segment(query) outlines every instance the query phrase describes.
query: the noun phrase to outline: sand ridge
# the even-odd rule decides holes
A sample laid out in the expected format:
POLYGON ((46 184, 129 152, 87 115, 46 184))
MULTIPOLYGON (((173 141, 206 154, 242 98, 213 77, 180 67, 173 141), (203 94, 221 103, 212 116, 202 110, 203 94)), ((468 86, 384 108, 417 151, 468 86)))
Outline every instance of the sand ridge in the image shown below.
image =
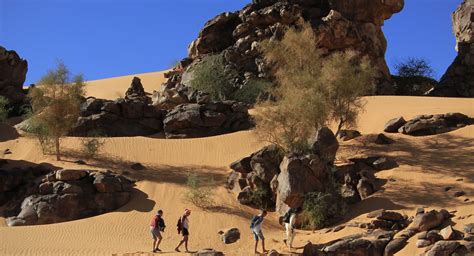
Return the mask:
MULTIPOLYGON (((88 168, 99 169, 108 169, 128 175, 138 180, 136 190, 130 203, 114 212, 76 221, 49 225, 9 228, 0 223, 0 255, 150 255, 151 241, 147 225, 155 210, 164 209, 167 227, 161 247, 167 255, 185 255, 171 253, 179 240, 175 226, 179 215, 188 207, 193 211, 190 220, 190 249, 212 248, 223 251, 228 255, 251 255, 253 250, 253 239, 248 228, 250 219, 256 210, 237 204, 236 195, 226 190, 222 185, 229 171, 228 164, 259 149, 265 144, 257 139, 252 131, 243 131, 235 133, 207 138, 176 140, 168 140, 151 137, 107 138, 105 147, 99 160, 90 162, 88 168), (216 208, 205 211, 194 207, 183 200, 186 178, 190 172, 213 178, 218 184, 214 187, 216 208), (232 245, 223 245, 217 233, 220 229, 238 227, 242 234, 241 240, 232 245), (141 163, 148 168, 142 171, 133 171, 128 167, 135 162, 141 163)), ((363 221, 367 212, 381 208, 396 210, 412 216, 418 207, 439 208, 444 207, 451 211, 456 210, 457 217, 474 212, 474 160, 471 155, 474 150, 474 125, 445 134, 423 137, 411 137, 397 134, 389 136, 397 141, 394 145, 384 146, 367 143, 364 137, 342 144, 338 157, 339 161, 353 153, 391 155, 401 164, 398 168, 377 173, 377 177, 386 180, 383 190, 350 209, 347 222, 363 221), (456 198, 442 190, 448 184, 467 193, 466 197, 456 198), (464 202, 464 198, 470 198, 470 202, 464 202)), ((367 97, 366 111, 360 117, 358 128, 363 134, 380 133, 387 119, 402 115, 407 119, 419 114, 429 114, 459 112, 474 116, 474 99, 382 96, 367 97)), ((80 141, 76 138, 67 138, 63 141, 67 154, 65 161, 57 162, 50 156, 43 156, 37 144, 33 139, 17 135, 11 131, 8 135, 0 136, 0 153, 7 147, 14 153, 3 158, 22 160, 38 163, 47 162, 59 167, 84 168, 71 162, 78 157, 77 153, 80 141)), ((88 95, 112 99, 116 98, 117 91, 123 94, 130 84, 132 76, 89 82, 88 95)), ((326 242, 341 236, 361 232, 358 228, 347 227, 336 233, 323 233, 326 231, 298 231, 294 244, 299 247, 309 240, 315 243, 326 242)), ((267 248, 287 251, 283 243, 284 229, 278 225, 276 213, 270 215, 264 226, 264 231, 267 238, 267 248)), ((161 72, 140 75, 147 92, 152 91, 162 76, 161 72)), ((396 255, 410 256, 420 254, 412 237, 408 246, 396 255)), ((474 218, 459 220, 454 218, 456 228, 461 229, 464 223, 474 222, 474 218)), ((2 135, 7 128, 1 126, 2 135)))

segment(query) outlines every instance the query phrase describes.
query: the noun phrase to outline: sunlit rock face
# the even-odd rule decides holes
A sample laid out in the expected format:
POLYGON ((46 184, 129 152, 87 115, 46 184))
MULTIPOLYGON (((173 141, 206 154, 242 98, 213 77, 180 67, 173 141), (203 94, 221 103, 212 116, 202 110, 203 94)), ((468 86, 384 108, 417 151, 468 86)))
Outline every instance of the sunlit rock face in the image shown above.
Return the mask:
POLYGON ((301 21, 310 22, 317 36, 314 45, 326 53, 351 49, 355 49, 363 55, 369 56, 378 71, 378 85, 376 93, 381 94, 393 94, 394 90, 388 68, 384 58, 387 47, 387 43, 381 28, 385 20, 403 9, 404 0, 356 0, 352 1, 336 0, 256 0, 239 11, 231 13, 223 13, 208 21, 200 32, 198 38, 189 45, 188 52, 188 58, 182 61, 169 76, 166 86, 171 87, 176 86, 182 83, 181 77, 192 69, 192 63, 198 61, 203 57, 210 54, 223 54, 225 61, 226 69, 235 69, 239 75, 234 79, 236 87, 246 84, 248 80, 258 78, 271 78, 261 53, 258 49, 261 42, 268 39, 273 40, 280 40, 287 28, 297 26, 301 21))

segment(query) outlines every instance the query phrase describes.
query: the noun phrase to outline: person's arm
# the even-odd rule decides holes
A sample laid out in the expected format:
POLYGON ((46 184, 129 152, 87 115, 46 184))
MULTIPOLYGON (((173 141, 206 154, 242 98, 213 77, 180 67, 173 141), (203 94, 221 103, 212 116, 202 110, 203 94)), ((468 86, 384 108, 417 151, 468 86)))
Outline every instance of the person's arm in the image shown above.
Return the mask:
POLYGON ((258 217, 254 224, 255 227, 261 224, 262 223, 264 218, 260 216, 259 215, 259 219, 258 217))

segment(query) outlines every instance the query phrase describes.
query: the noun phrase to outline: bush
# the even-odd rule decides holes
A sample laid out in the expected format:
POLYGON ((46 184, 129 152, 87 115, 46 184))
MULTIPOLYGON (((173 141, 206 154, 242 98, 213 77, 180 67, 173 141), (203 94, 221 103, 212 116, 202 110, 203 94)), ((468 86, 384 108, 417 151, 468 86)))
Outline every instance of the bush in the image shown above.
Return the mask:
POLYGON ((402 62, 396 64, 395 67, 398 76, 405 77, 428 77, 432 78, 434 72, 428 61, 426 60, 427 59, 410 57, 402 62))
POLYGON ((8 112, 9 112, 7 108, 8 103, 8 99, 2 96, 0 96, 0 122, 3 122, 8 116, 8 112))
POLYGON ((344 201, 339 194, 335 193, 312 192, 305 195, 305 199, 302 216, 303 222, 303 228, 308 229, 319 229, 335 223, 340 220, 345 213, 346 209, 344 201))
POLYGON ((268 81, 260 79, 254 79, 250 80, 244 85, 233 93, 232 98, 234 100, 242 102, 249 104, 253 104, 255 103, 267 93, 268 89, 272 87, 272 83, 268 81))
POLYGON ((49 71, 38 83, 39 85, 30 89, 28 95, 31 100, 31 103, 33 116, 30 120, 30 126, 35 127, 33 131, 40 141, 40 145, 44 143, 43 138, 53 139, 55 149, 56 159, 60 161, 60 139, 71 131, 75 125, 79 116, 81 100, 85 93, 84 88, 85 84, 81 75, 71 78, 70 73, 66 66, 60 61, 55 69, 49 71))
POLYGON ((55 141, 48 128, 43 122, 39 121, 36 121, 33 119, 38 117, 31 117, 33 118, 29 119, 28 126, 28 132, 32 134, 37 138, 43 153, 45 155, 54 153, 55 141))
POLYGON ((85 137, 81 138, 82 150, 82 152, 86 158, 92 159, 96 157, 101 149, 105 143, 105 139, 100 137, 100 133, 96 132, 92 132, 88 137, 85 137))
POLYGON ((310 146, 309 140, 313 138, 317 130, 332 120, 340 122, 339 128, 347 124, 353 124, 359 112, 363 106, 362 96, 369 92, 373 85, 373 77, 374 71, 367 58, 361 57, 358 53, 351 51, 324 56, 314 43, 317 39, 310 24, 303 24, 301 28, 293 28, 288 30, 281 41, 267 41, 262 44, 262 49, 266 62, 271 66, 277 85, 270 98, 273 100, 262 101, 257 104, 258 111, 256 111, 257 134, 264 140, 280 147, 287 153, 292 152, 299 152, 304 153, 309 150, 310 146))
POLYGON ((209 93, 213 100, 226 100, 230 98, 235 89, 233 81, 237 75, 235 71, 231 70, 226 70, 225 65, 224 58, 222 54, 218 54, 216 55, 211 55, 203 58, 194 68, 191 81, 191 85, 194 89, 202 91, 209 93))
POLYGON ((185 200, 191 203, 198 207, 203 208, 208 208, 213 206, 214 202, 213 198, 214 196, 214 192, 210 187, 213 183, 213 181, 200 178, 195 174, 189 174, 187 178, 187 182, 188 190, 185 196, 185 200))
POLYGON ((251 190, 249 199, 250 199, 252 205, 259 209, 268 209, 273 207, 273 204, 271 198, 272 198, 272 194, 270 190, 262 188, 259 188, 255 190, 251 190))

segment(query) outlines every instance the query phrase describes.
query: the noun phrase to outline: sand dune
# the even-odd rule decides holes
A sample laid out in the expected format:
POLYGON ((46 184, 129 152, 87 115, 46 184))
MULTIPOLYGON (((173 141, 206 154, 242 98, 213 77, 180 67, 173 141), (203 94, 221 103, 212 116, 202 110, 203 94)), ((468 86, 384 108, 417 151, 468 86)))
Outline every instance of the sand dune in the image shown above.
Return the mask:
POLYGON ((88 96, 93 96, 99 98, 109 99, 114 100, 118 98, 123 97, 126 91, 130 86, 131 83, 134 76, 136 76, 140 78, 146 92, 151 94, 155 90, 159 89, 161 84, 166 81, 163 75, 166 71, 161 71, 159 72, 153 72, 112 78, 99 80, 87 81, 86 92, 88 96))
MULTIPOLYGON (((110 169, 121 173, 125 171, 133 178, 137 179, 137 189, 131 202, 115 212, 81 220, 51 225, 9 228, 0 222, 0 255, 150 255, 151 241, 148 231, 148 221, 157 209, 164 209, 167 228, 161 248, 170 255, 179 238, 175 228, 177 218, 187 206, 193 211, 190 221, 190 249, 214 248, 223 251, 228 255, 250 255, 253 250, 253 242, 248 228, 250 215, 257 213, 252 209, 239 205, 234 195, 223 188, 222 183, 226 177, 229 163, 259 149, 262 145, 251 130, 231 134, 200 139, 168 140, 144 137, 124 138, 108 138, 101 159, 89 163, 91 168, 110 169), (214 178, 219 185, 215 186, 217 208, 203 211, 184 202, 186 175, 191 172, 214 178), (220 229, 238 227, 242 233, 242 239, 231 245, 223 245, 217 233, 220 229), (146 165, 147 170, 133 172, 129 167, 134 161, 146 165)), ((377 173, 378 177, 387 180, 383 190, 350 209, 347 223, 364 219, 367 212, 381 208, 397 210, 412 215, 418 207, 441 208, 457 211, 456 216, 462 216, 474 212, 474 160, 471 155, 474 150, 474 125, 445 134, 423 137, 411 137, 400 135, 389 135, 398 142, 387 147, 366 143, 364 137, 343 144, 337 159, 341 161, 351 154, 374 153, 394 156, 400 164, 398 168, 377 173), (467 196, 456 198, 442 190, 447 184, 466 191, 467 196), (464 202, 465 198, 470 198, 470 202, 464 202)), ((474 116, 474 99, 377 96, 367 98, 366 110, 361 116, 358 129, 364 134, 379 133, 388 119, 402 115, 407 119, 419 114, 447 113, 455 111, 474 116)), ((4 158, 30 161, 35 163, 48 162, 56 166, 82 168, 69 161, 77 159, 78 139, 69 137, 63 141, 68 156, 63 162, 55 162, 52 157, 43 155, 33 139, 18 136, 10 132, 0 138, 0 153, 7 147, 14 153, 4 158)), ((88 95, 112 99, 116 98, 116 92, 123 94, 130 83, 132 76, 92 81, 88 85, 88 95)), ((297 234, 295 245, 300 246, 309 240, 315 243, 329 241, 337 237, 362 231, 357 228, 346 228, 336 233, 312 232, 302 231, 297 234)), ((276 215, 272 213, 265 226, 268 248, 286 251, 283 244, 284 232, 278 225, 276 215)), ((152 91, 160 82, 161 72, 140 75, 147 91, 152 91)), ((412 239, 407 247, 398 254, 410 256, 419 254, 412 239)), ((474 222, 472 217, 464 220, 454 219, 458 230, 465 223, 474 222)))

